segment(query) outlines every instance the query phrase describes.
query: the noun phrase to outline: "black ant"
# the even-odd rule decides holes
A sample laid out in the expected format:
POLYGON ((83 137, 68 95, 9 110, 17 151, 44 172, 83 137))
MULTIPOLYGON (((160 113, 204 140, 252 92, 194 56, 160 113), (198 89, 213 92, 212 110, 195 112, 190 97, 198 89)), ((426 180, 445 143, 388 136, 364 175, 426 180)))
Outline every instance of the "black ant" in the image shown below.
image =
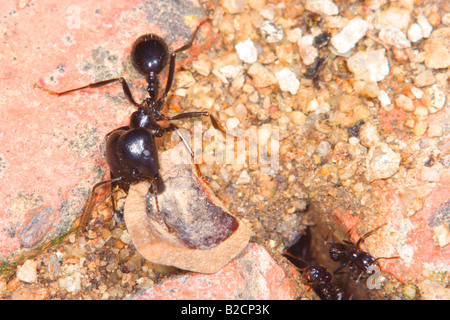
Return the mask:
MULTIPOLYGON (((106 135, 106 161, 110 168, 110 179, 95 184, 92 190, 91 197, 97 188, 106 183, 111 183, 113 210, 117 219, 122 220, 122 213, 116 209, 114 194, 120 189, 127 193, 131 184, 143 180, 151 181, 151 191, 155 196, 164 191, 164 185, 159 172, 160 167, 158 156, 158 151, 155 138, 174 131, 178 134, 190 153, 194 161, 194 154, 186 141, 179 131, 177 126, 171 123, 166 127, 160 126, 156 121, 204 117, 209 116, 214 128, 224 132, 215 118, 208 112, 189 112, 176 115, 172 117, 168 117, 161 113, 164 103, 173 81, 177 53, 190 49, 201 26, 211 19, 206 19, 197 27, 188 43, 170 53, 168 45, 163 38, 155 34, 146 34, 140 37, 134 42, 131 52, 131 59, 133 67, 144 76, 148 84, 147 90, 149 97, 145 98, 141 103, 137 103, 134 99, 127 83, 123 77, 115 78, 93 83, 80 87, 61 92, 55 92, 37 85, 34 86, 53 95, 61 96, 76 91, 88 88, 98 88, 115 82, 119 82, 128 101, 139 109, 131 115, 129 126, 119 127, 106 135), (161 96, 158 97, 160 89, 159 75, 165 68, 169 64, 166 86, 161 96)), ((198 175, 205 181, 207 180, 201 175, 198 165, 194 164, 198 175)))
POLYGON ((364 251, 360 247, 366 238, 370 236, 384 226, 386 223, 366 233, 360 237, 356 244, 348 240, 342 240, 342 242, 325 242, 325 244, 329 245, 329 255, 333 261, 341 261, 342 265, 335 270, 333 274, 335 274, 347 266, 350 270, 350 276, 353 278, 355 272, 359 271, 359 275, 355 283, 355 287, 358 284, 362 276, 369 271, 371 267, 375 265, 379 260, 386 259, 398 259, 398 256, 392 257, 383 257, 375 258, 368 253, 364 251))
POLYGON ((341 300, 343 296, 343 291, 332 283, 332 275, 325 269, 327 268, 319 264, 318 266, 309 264, 308 262, 287 252, 284 252, 283 255, 290 257, 302 262, 307 266, 303 268, 297 267, 301 273, 306 282, 311 285, 314 290, 322 299, 331 300, 341 300))

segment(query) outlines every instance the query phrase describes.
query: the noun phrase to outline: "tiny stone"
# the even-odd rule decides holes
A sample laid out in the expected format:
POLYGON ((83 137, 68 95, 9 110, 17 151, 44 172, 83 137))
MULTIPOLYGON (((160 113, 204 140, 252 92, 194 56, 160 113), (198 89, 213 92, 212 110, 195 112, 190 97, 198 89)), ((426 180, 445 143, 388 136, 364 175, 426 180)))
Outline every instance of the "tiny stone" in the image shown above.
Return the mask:
POLYGON ((318 145, 316 149, 317 154, 322 158, 326 158, 329 153, 331 149, 331 145, 328 141, 322 140, 318 145))
POLYGON ((422 29, 420 27, 417 23, 415 23, 411 25, 411 26, 408 30, 407 35, 409 40, 414 43, 420 41, 423 37, 422 33, 422 29))
POLYGON ((306 10, 327 15, 336 15, 340 12, 338 8, 334 2, 330 0, 306 0, 304 4, 306 10))
POLYGON ((288 91, 293 95, 295 95, 300 85, 300 81, 298 80, 296 76, 291 70, 287 68, 284 68, 279 71, 275 73, 275 75, 278 81, 281 90, 284 91, 288 91))
POLYGON ((378 50, 360 51, 348 59, 347 63, 350 70, 354 75, 357 80, 363 80, 367 82, 377 82, 382 80, 388 75, 390 71, 389 64, 388 60, 385 54, 385 49, 380 49, 378 50))
POLYGON ((391 104, 391 102, 390 98, 388 94, 385 90, 380 90, 378 97, 379 100, 382 107, 385 107, 391 104))
POLYGON ((361 126, 359 134, 360 141, 362 145, 368 148, 375 145, 381 141, 380 136, 379 136, 377 127, 371 123, 365 123, 365 124, 361 126))
POLYGON ((212 66, 212 62, 205 57, 201 56, 203 57, 198 56, 200 57, 192 62, 192 66, 195 71, 201 75, 206 76, 208 76, 211 72, 212 66))
POLYGON ((296 125, 301 126, 305 124, 307 118, 306 115, 299 111, 293 111, 288 113, 288 116, 291 122, 296 125))
POLYGON ((431 12, 428 17, 428 20, 430 24, 434 27, 438 26, 440 23, 440 17, 439 13, 435 12, 431 12))
POLYGON ((437 226, 433 228, 433 238, 437 246, 443 247, 449 244, 450 242, 450 229, 448 224, 444 223, 444 224, 437 226))
POLYGON ((255 87, 260 88, 267 87, 276 83, 277 83, 277 80, 274 74, 268 70, 261 64, 257 62, 251 65, 248 70, 248 74, 252 77, 255 87))
POLYGON ((431 34, 433 30, 433 28, 426 17, 422 14, 420 14, 417 19, 417 23, 420 27, 424 38, 428 38, 431 34))
POLYGON ((395 105, 401 109, 402 109, 409 112, 414 111, 414 105, 412 100, 405 95, 403 94, 401 94, 394 98, 395 104, 395 105))
POLYGON ((427 89, 424 94, 421 100, 427 107, 429 112, 431 113, 435 113, 441 110, 445 107, 446 100, 446 96, 444 92, 440 90, 437 84, 434 84, 434 85, 427 89))
POLYGON ((26 260, 22 265, 17 268, 16 276, 20 281, 29 283, 33 283, 37 281, 37 262, 33 260, 26 260))
POLYGON ((371 147, 367 155, 366 166, 366 178, 369 182, 380 179, 385 179, 389 178, 398 172, 400 164, 401 158, 400 154, 395 152, 385 143, 381 142, 371 147))
POLYGON ((426 117, 424 116, 428 115, 428 109, 426 107, 422 106, 417 106, 414 110, 414 114, 417 116, 422 117, 426 117))
POLYGON ((231 130, 237 128, 240 123, 239 119, 234 117, 232 118, 227 119, 226 124, 228 130, 231 130))
POLYGON ((413 134, 416 136, 423 136, 425 133, 428 127, 428 121, 425 119, 419 119, 415 124, 413 130, 413 134))
POLYGON ((382 41, 388 45, 392 46, 398 49, 403 49, 411 47, 411 44, 406 35, 400 30, 392 26, 388 26, 383 28, 382 28, 379 33, 379 37, 381 41, 382 41))
POLYGON ((450 13, 445 13, 441 20, 442 23, 448 26, 450 26, 450 13))
POLYGON ((438 125, 430 125, 428 129, 428 137, 432 138, 433 137, 441 137, 443 134, 443 130, 442 126, 438 125))
POLYGON ((392 6, 387 9, 381 12, 378 20, 381 26, 375 26, 380 28, 382 27, 390 25, 405 32, 410 24, 411 14, 408 9, 397 7, 392 6))
POLYGON ((333 46, 338 52, 338 53, 343 54, 347 52, 352 49, 355 45, 366 33, 368 29, 368 23, 364 20, 360 18, 356 18, 349 21, 347 25, 343 29, 341 32, 332 37, 331 42, 333 46))
POLYGON ((316 98, 312 98, 308 103, 306 107, 306 112, 308 113, 316 111, 319 107, 319 104, 316 98))
POLYGON ((413 94, 416 99, 421 99, 424 93, 423 91, 415 87, 412 87, 411 89, 411 93, 413 94))
POLYGON ((450 27, 445 27, 433 31, 431 35, 425 44, 423 48, 425 53, 424 59, 425 65, 429 68, 439 69, 442 68, 448 68, 450 65, 450 27))
POLYGON ((241 65, 227 65, 220 68, 219 71, 224 77, 231 79, 235 79, 242 72, 243 68, 241 65))
POLYGON ((283 30, 281 26, 277 25, 272 22, 265 20, 262 24, 261 29, 261 33, 263 38, 266 43, 276 43, 282 40, 284 36, 284 34, 283 30))
POLYGON ((291 42, 296 43, 299 41, 302 36, 302 30, 299 28, 294 28, 290 29, 286 32, 287 40, 291 42))
POLYGON ((246 63, 252 64, 256 62, 258 57, 258 53, 256 48, 252 40, 245 40, 247 41, 242 41, 237 44, 236 43, 235 49, 237 53, 237 54, 242 61, 246 63))
POLYGON ((313 37, 311 36, 306 36, 308 37, 303 37, 299 40, 298 45, 299 53, 301 58, 304 65, 311 65, 315 60, 318 55, 318 49, 311 44, 305 39, 313 39, 313 37))
POLYGON ((187 88, 191 86, 197 82, 191 73, 192 72, 186 71, 180 71, 175 74, 175 78, 177 86, 177 87, 182 88, 187 88))
POLYGON ((232 14, 240 13, 244 11, 247 0, 221 0, 220 2, 222 7, 229 13, 232 14))
POLYGON ((428 69, 418 74, 414 79, 414 84, 418 87, 426 87, 434 84, 436 81, 435 77, 432 71, 433 70, 428 69))
POLYGON ((237 183, 240 184, 246 184, 250 183, 251 179, 246 170, 243 170, 238 178, 237 183))

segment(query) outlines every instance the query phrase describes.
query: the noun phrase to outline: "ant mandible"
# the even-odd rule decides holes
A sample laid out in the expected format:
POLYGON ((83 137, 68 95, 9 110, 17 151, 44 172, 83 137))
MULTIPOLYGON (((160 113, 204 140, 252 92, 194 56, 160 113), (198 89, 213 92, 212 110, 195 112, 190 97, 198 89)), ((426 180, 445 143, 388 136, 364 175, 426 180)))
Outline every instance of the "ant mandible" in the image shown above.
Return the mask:
POLYGON ((342 243, 338 242, 325 242, 325 244, 329 245, 329 255, 332 260, 337 261, 343 261, 342 265, 335 270, 334 274, 341 270, 346 266, 349 266, 352 278, 355 271, 359 271, 360 273, 356 281, 355 286, 358 284, 363 274, 369 271, 369 268, 376 264, 379 260, 386 259, 398 259, 398 256, 392 257, 383 257, 375 258, 368 253, 364 251, 360 247, 366 238, 370 236, 381 228, 387 224, 385 223, 366 233, 360 237, 356 244, 348 240, 342 240, 342 243))
POLYGON ((301 273, 306 282, 311 285, 319 296, 327 300, 341 300, 343 296, 342 290, 333 284, 332 279, 332 275, 328 272, 324 266, 320 265, 311 265, 306 261, 299 257, 295 256, 288 252, 284 252, 283 255, 290 257, 302 262, 306 265, 304 268, 297 267, 301 273))
MULTIPOLYGON (((126 80, 122 77, 105 80, 61 92, 56 92, 35 84, 34 86, 51 94, 60 96, 88 88, 98 88, 115 82, 119 82, 128 101, 139 109, 131 114, 129 125, 117 128, 106 135, 106 161, 110 168, 110 179, 95 184, 90 195, 94 195, 96 189, 105 183, 111 183, 113 208, 116 218, 122 220, 121 214, 115 205, 114 194, 120 189, 127 193, 131 184, 143 180, 148 180, 151 184, 151 191, 155 196, 165 190, 159 171, 160 167, 158 156, 158 151, 155 138, 174 131, 178 134, 194 160, 194 154, 187 142, 178 130, 177 126, 171 123, 166 127, 160 126, 156 121, 169 120, 176 120, 209 116, 214 128, 224 132, 215 118, 208 112, 189 112, 176 115, 172 117, 168 117, 161 113, 165 99, 172 85, 175 69, 175 62, 177 53, 190 49, 201 26, 212 19, 208 18, 198 25, 189 42, 170 53, 168 45, 163 38, 155 34, 146 34, 140 37, 134 42, 131 52, 131 59, 133 67, 144 76, 148 84, 147 90, 149 97, 145 98, 141 103, 137 103, 133 97, 126 80), (160 90, 159 75, 166 67, 169 63, 166 85, 162 95, 158 97, 160 90)), ((198 175, 206 182, 199 169, 198 164, 194 164, 198 175)))

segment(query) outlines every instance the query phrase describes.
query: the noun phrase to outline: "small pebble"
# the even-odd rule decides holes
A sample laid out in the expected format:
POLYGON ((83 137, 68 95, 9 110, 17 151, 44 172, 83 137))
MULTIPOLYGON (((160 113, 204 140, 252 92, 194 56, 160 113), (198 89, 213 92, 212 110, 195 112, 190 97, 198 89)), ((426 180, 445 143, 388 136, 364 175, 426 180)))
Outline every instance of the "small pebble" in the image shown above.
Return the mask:
POLYGON ((450 65, 450 27, 436 29, 427 40, 423 48, 425 53, 424 59, 425 65, 429 68, 439 69, 442 68, 448 68, 450 65))
POLYGON ((395 97, 394 101, 396 106, 405 111, 410 112, 414 111, 414 104, 412 100, 410 98, 403 94, 401 94, 396 97, 395 97))
POLYGON ((175 74, 175 78, 177 86, 177 87, 182 88, 187 88, 193 85, 196 81, 191 72, 187 71, 180 71, 175 74))
POLYGON ((260 88, 262 88, 267 87, 276 83, 277 83, 277 80, 274 74, 268 70, 261 64, 257 62, 251 65, 248 70, 248 74, 252 77, 255 87, 260 88))
POLYGON ((234 118, 231 118, 227 119, 226 124, 228 130, 231 130, 237 128, 239 126, 240 122, 238 118, 232 117, 234 118))
POLYGON ((428 38, 431 34, 433 30, 433 26, 429 23, 428 19, 422 14, 420 14, 417 19, 417 24, 420 26, 422 34, 424 38, 428 38))
POLYGON ((329 0, 305 0, 304 5, 306 10, 327 15, 335 15, 339 14, 339 10, 335 3, 333 1, 329 0))
POLYGON ((270 21, 267 21, 267 20, 262 23, 261 28, 261 33, 262 37, 266 43, 270 43, 270 44, 279 42, 283 39, 284 35, 283 28, 280 26, 270 21))
POLYGON ((368 23, 364 20, 360 18, 356 18, 348 22, 348 24, 344 27, 342 31, 331 38, 331 42, 333 46, 339 54, 344 54, 353 48, 358 41, 365 35, 368 29, 368 23))
POLYGON ((413 94, 416 99, 421 99, 423 96, 424 92, 421 90, 415 87, 412 87, 411 89, 411 93, 413 94))
POLYGON ((202 55, 200 55, 198 59, 196 59, 192 62, 192 66, 195 71, 201 75, 206 76, 207 76, 211 73, 212 67, 212 63, 206 56, 202 55))
POLYGON ((32 283, 36 282, 37 278, 37 262, 33 260, 26 260, 22 265, 17 268, 16 276, 20 281, 28 283, 32 283))
POLYGON ((387 9, 382 11, 379 16, 377 20, 380 25, 375 27, 379 28, 388 26, 390 25, 402 31, 406 31, 410 24, 411 18, 411 14, 408 9, 394 6, 391 6, 387 9))
POLYGON ((311 65, 315 60, 318 55, 318 50, 313 44, 314 37, 311 35, 305 35, 297 42, 300 56, 304 65, 311 65))
POLYGON ((390 71, 389 64, 388 60, 385 54, 385 49, 375 50, 361 51, 357 53, 348 59, 347 63, 348 67, 353 73, 356 79, 363 80, 367 82, 377 82, 382 80, 388 75, 390 71))
POLYGON ((446 103, 446 94, 441 90, 439 88, 437 84, 434 84, 424 92, 424 94, 421 99, 428 109, 429 113, 435 113, 441 110, 445 107, 446 103))
POLYGON ((413 133, 415 136, 419 136, 419 137, 424 135, 428 128, 428 122, 426 119, 420 118, 416 121, 416 122, 413 129, 413 133))
POLYGON ((417 23, 413 23, 408 30, 407 35, 409 40, 414 43, 420 41, 423 37, 422 30, 418 24, 417 23))
POLYGON ((294 28, 290 29, 286 32, 287 40, 291 42, 296 43, 299 41, 302 36, 302 30, 299 28, 294 28))
POLYGON ((446 223, 445 223, 440 225, 433 228, 433 238, 436 245, 440 247, 444 247, 450 243, 450 229, 448 224, 446 223))
POLYGON ((398 172, 400 164, 401 158, 400 154, 393 151, 386 143, 381 142, 371 147, 367 155, 366 166, 366 178, 369 182, 380 179, 385 179, 389 178, 398 172))
POLYGON ((442 18, 441 21, 444 24, 448 26, 450 26, 450 13, 445 13, 442 18))
POLYGON ((378 97, 379 100, 382 107, 385 107, 391 104, 391 100, 388 94, 385 90, 380 90, 378 97))
POLYGON ((258 53, 256 48, 252 40, 248 40, 240 42, 235 46, 235 48, 236 52, 241 60, 246 63, 252 64, 256 62, 258 57, 258 53))
POLYGON ((443 130, 442 126, 438 125, 430 125, 428 129, 428 137, 432 138, 433 137, 441 137, 443 134, 443 130))
POLYGON ((424 71, 419 73, 414 79, 414 84, 418 87, 427 87, 433 85, 436 81, 436 79, 432 71, 433 70, 428 69, 424 71))
POLYGON ((287 91, 293 95, 295 95, 300 85, 300 81, 299 81, 294 73, 288 68, 284 68, 279 71, 275 73, 275 75, 278 81, 281 90, 283 91, 287 91))
POLYGON ((246 184, 250 183, 251 179, 246 170, 243 170, 239 176, 237 182, 239 184, 246 184))
POLYGON ((223 8, 229 13, 231 14, 235 14, 240 13, 244 11, 247 0, 221 0, 220 3, 223 8))
POLYGON ((293 112, 289 112, 288 115, 289 118, 292 123, 298 126, 301 126, 305 124, 307 118, 306 115, 299 111, 291 111, 293 112))
POLYGON ((382 28, 379 33, 379 39, 385 43, 386 44, 398 49, 403 49, 411 47, 411 44, 406 35, 400 30, 392 26, 388 26, 383 28, 382 28))
POLYGON ((360 129, 359 134, 360 141, 362 145, 368 148, 375 145, 381 141, 381 139, 378 133, 378 130, 376 126, 371 123, 366 123, 362 125, 360 129))

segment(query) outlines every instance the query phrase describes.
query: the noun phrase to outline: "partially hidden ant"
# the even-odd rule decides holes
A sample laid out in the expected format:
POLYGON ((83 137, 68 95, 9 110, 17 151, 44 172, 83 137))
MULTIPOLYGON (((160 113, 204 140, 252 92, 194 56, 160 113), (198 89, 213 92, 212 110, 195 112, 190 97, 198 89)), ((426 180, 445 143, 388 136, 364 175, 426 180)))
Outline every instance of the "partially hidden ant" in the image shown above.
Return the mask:
POLYGON ((283 255, 293 258, 304 263, 305 267, 302 268, 297 266, 303 277, 307 283, 311 285, 314 290, 319 296, 321 299, 330 300, 341 300, 343 296, 343 291, 338 287, 333 284, 332 279, 332 275, 328 272, 324 266, 320 265, 311 265, 306 261, 299 257, 294 256, 288 252, 284 252, 283 255))
POLYGON ((342 240, 342 242, 329 242, 325 241, 325 244, 329 245, 329 255, 332 260, 337 261, 341 261, 342 265, 335 270, 333 274, 337 273, 345 267, 349 267, 351 278, 354 278, 355 271, 360 273, 355 283, 355 287, 358 284, 362 276, 370 271, 371 267, 375 265, 379 260, 386 259, 397 259, 401 258, 397 256, 393 257, 380 257, 376 258, 361 249, 361 246, 365 240, 367 238, 386 225, 386 223, 366 233, 360 237, 356 244, 349 240, 342 240))
MULTIPOLYGON (((133 67, 144 76, 148 84, 147 90, 149 97, 145 98, 141 103, 137 103, 133 97, 126 80, 122 77, 105 80, 61 92, 56 92, 35 84, 36 87, 53 95, 60 96, 84 89, 91 88, 98 88, 112 83, 119 82, 128 101, 137 107, 137 111, 133 112, 128 126, 119 127, 106 135, 106 161, 110 168, 110 179, 95 184, 92 190, 91 197, 93 196, 97 188, 107 183, 111 183, 113 210, 117 219, 122 221, 122 213, 116 208, 114 195, 119 189, 127 193, 130 185, 142 180, 148 180, 151 184, 151 191, 155 196, 164 191, 164 185, 159 172, 160 167, 159 163, 157 146, 155 138, 174 131, 178 134, 194 160, 194 155, 187 142, 178 130, 177 126, 171 123, 166 127, 160 126, 156 121, 169 120, 176 120, 209 116, 214 128, 224 133, 224 131, 215 118, 208 112, 188 112, 169 117, 161 113, 166 98, 171 88, 174 76, 177 53, 190 49, 201 26, 211 19, 206 19, 197 27, 188 43, 170 53, 168 45, 163 38, 155 34, 146 34, 140 37, 134 42, 131 52, 131 59, 133 67), (169 65, 165 89, 160 96, 160 86, 159 75, 165 68, 169 65)), ((195 164, 197 174, 206 181, 200 172, 199 167, 195 164)))

